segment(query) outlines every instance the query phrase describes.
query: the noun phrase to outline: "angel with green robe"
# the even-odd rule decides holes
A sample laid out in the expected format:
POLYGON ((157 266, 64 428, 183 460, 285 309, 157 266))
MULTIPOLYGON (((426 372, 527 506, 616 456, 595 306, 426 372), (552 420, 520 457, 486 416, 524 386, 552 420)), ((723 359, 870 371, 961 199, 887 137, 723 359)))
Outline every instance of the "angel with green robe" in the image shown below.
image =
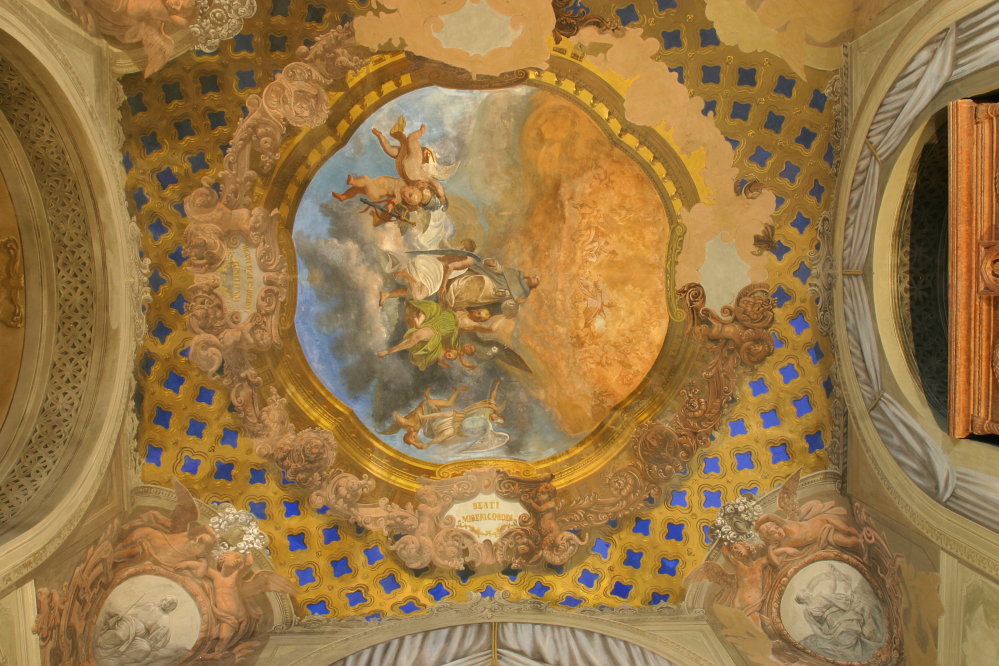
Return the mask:
POLYGON ((379 359, 400 351, 408 350, 410 361, 421 370, 425 370, 435 363, 450 369, 449 361, 459 360, 466 367, 475 367, 466 360, 465 356, 474 354, 474 348, 469 345, 462 346, 460 339, 461 330, 457 315, 453 311, 442 308, 437 302, 422 300, 411 300, 406 303, 404 320, 409 328, 400 343, 378 353, 379 359))

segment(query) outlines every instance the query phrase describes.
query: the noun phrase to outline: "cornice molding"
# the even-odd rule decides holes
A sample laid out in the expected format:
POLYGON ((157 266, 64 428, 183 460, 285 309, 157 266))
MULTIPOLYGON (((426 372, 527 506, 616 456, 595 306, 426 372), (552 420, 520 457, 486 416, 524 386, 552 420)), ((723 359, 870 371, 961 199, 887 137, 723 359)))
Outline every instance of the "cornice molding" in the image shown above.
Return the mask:
MULTIPOLYGON (((92 261, 92 273, 88 278, 97 297, 91 306, 93 350, 79 414, 72 419, 70 436, 58 455, 57 472, 40 485, 34 499, 8 524, 0 541, 0 590, 8 588, 54 553, 83 518, 103 478, 120 436, 134 443, 135 419, 125 419, 131 404, 136 346, 145 333, 137 327, 148 291, 143 264, 138 258, 138 234, 129 230, 134 226, 126 206, 120 150, 122 138, 118 109, 123 100, 121 89, 110 70, 108 45, 77 35, 57 21, 50 21, 44 8, 14 0, 0 0, 0 30, 3 54, 22 75, 51 119, 49 137, 60 143, 67 157, 66 169, 79 181, 80 196, 72 224, 87 228, 89 252, 100 260, 92 261)), ((43 226, 54 225, 51 209, 37 220, 43 226)), ((45 326, 55 327, 51 315, 45 326)))
POLYGON ((460 603, 440 603, 424 614, 414 617, 395 617, 376 622, 367 622, 362 617, 329 622, 321 629, 298 626, 273 631, 257 662, 270 663, 278 658, 288 666, 326 666, 366 648, 404 636, 455 626, 482 623, 511 623, 565 626, 605 635, 637 645, 669 660, 677 666, 735 666, 731 657, 701 611, 687 613, 665 603, 655 608, 578 609, 572 612, 555 609, 540 601, 524 600, 513 602, 506 600, 499 591, 496 598, 485 598, 471 592, 469 601, 460 603))

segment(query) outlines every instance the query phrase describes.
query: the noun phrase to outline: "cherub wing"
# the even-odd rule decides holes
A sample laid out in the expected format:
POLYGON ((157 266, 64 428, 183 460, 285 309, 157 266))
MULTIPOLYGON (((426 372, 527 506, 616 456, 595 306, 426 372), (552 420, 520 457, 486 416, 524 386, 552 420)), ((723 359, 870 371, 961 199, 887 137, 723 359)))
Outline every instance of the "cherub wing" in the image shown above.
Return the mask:
POLYGON ((460 161, 450 165, 441 165, 434 161, 430 161, 424 164, 424 168, 430 176, 439 181, 444 181, 451 177, 457 170, 461 163, 460 161))
POLYGON ((467 333, 468 341, 476 347, 476 357, 492 360, 497 360, 530 374, 534 374, 531 368, 523 357, 510 347, 496 340, 486 339, 476 333, 467 333))
MULTIPOLYGON (((86 0, 67 0, 69 6, 71 11, 89 33, 95 36, 100 36, 93 13, 86 0)), ((113 6, 110 10, 114 11, 113 6)))
POLYGON ((143 76, 147 78, 152 74, 160 70, 170 59, 173 55, 174 45, 173 39, 165 33, 164 24, 160 22, 144 21, 137 25, 136 35, 142 42, 144 50, 147 56, 147 64, 143 76))
POLYGON ((272 592, 292 594, 297 594, 299 591, 299 586, 287 578, 275 572, 271 571, 262 570, 255 572, 250 578, 240 582, 240 593, 243 598, 248 598, 260 593, 267 592, 272 592))
POLYGON ((800 516, 800 512, 798 498, 798 491, 801 472, 801 467, 784 482, 778 492, 778 496, 777 500, 779 508, 783 510, 789 520, 799 520, 800 516))
POLYGON ((177 499, 176 505, 171 514, 171 533, 180 533, 187 532, 191 523, 199 519, 200 512, 193 497, 187 488, 178 480, 174 477, 173 484, 177 499))
POLYGON ((694 582, 703 581, 709 581, 724 587, 733 589, 737 587, 738 583, 737 577, 732 573, 728 571, 716 562, 705 562, 692 570, 683 581, 685 587, 694 582))
POLYGON ((847 509, 841 507, 837 507, 834 501, 823 502, 818 500, 813 500, 802 505, 799 510, 799 520, 806 521, 821 515, 834 515, 846 519, 848 515, 847 509))

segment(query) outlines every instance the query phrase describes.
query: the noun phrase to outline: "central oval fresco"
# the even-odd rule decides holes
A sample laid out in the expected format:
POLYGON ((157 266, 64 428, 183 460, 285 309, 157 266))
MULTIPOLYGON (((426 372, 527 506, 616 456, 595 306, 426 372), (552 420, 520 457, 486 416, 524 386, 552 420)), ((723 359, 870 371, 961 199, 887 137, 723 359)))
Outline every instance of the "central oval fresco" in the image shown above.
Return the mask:
POLYGON ((564 452, 589 434, 638 389, 662 351, 669 323, 666 264, 671 225, 659 191, 642 167, 581 107, 546 89, 519 86, 486 91, 425 88, 404 94, 372 113, 314 175, 297 209, 293 229, 298 268, 296 331, 302 350, 317 378, 379 438, 398 451, 432 464, 489 457, 536 461, 564 452))

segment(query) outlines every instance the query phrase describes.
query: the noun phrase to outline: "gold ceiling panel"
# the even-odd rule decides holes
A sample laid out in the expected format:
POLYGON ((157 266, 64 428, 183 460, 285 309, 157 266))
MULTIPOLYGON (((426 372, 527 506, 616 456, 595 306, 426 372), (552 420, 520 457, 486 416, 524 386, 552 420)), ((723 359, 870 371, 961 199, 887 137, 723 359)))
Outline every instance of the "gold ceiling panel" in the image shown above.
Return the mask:
MULTIPOLYGON (((261 94, 276 72, 299 60, 297 47, 329 31, 349 8, 329 5, 318 23, 305 4, 293 3, 288 16, 273 16, 266 0, 241 35, 212 54, 187 53, 150 78, 126 77, 123 111, 127 188, 153 269, 154 300, 147 309, 150 335, 139 362, 143 481, 168 487, 175 476, 204 502, 230 502, 259 516, 275 568, 302 585, 294 600, 299 614, 385 616, 418 612, 443 599, 463 600, 467 592, 509 590, 512 599, 537 598, 565 607, 680 602, 683 576, 704 559, 709 547, 706 531, 721 505, 745 492, 767 493, 801 467, 804 474, 827 468, 834 434, 831 418, 831 342, 820 333, 817 297, 809 290, 814 272, 818 222, 828 207, 833 184, 833 99, 826 99, 832 74, 810 69, 808 81, 766 54, 746 54, 699 36, 711 28, 699 3, 685 3, 682 9, 635 8, 648 37, 681 28, 683 47, 663 49, 653 57, 682 72, 690 96, 703 98, 716 126, 735 148, 736 184, 755 179, 778 196, 773 238, 760 241, 774 298, 773 351, 758 363, 741 365, 731 393, 735 398, 711 434, 709 446, 696 449, 685 470, 660 484, 660 493, 619 519, 583 530, 584 546, 565 564, 534 564, 522 569, 408 569, 391 549, 394 538, 312 509, 308 490, 283 481, 281 467, 257 453, 243 420, 229 408, 229 390, 220 373, 204 373, 189 361, 191 339, 186 318, 194 277, 182 248, 188 221, 183 215, 183 200, 205 180, 214 183, 249 96, 261 94)), ((336 466, 377 479, 369 497, 412 503, 418 476, 456 477, 472 465, 504 466, 517 475, 553 473, 561 498, 602 491, 601 469, 612 472, 636 461, 630 445, 634 427, 647 420, 670 421, 681 405, 679 391, 689 378, 699 382, 715 357, 712 344, 696 344, 684 329, 683 304, 675 300, 661 358, 667 360, 635 394, 649 398, 620 425, 610 417, 607 443, 588 452, 586 443, 539 461, 462 461, 442 466, 403 456, 374 436, 313 373, 299 347, 291 305, 279 322, 285 345, 259 354, 252 365, 262 381, 260 395, 274 386, 289 400, 291 418, 299 430, 319 426, 335 432, 341 449, 336 466)), ((677 244, 682 240, 680 211, 713 196, 700 175, 701 156, 681 153, 671 130, 636 126, 621 116, 628 83, 597 65, 570 38, 551 43, 550 70, 527 72, 526 84, 566 97, 600 120, 605 132, 636 160, 659 191, 677 244), (598 95, 615 104, 592 103, 598 95)), ((322 166, 381 105, 432 83, 414 79, 407 55, 388 51, 328 94, 331 116, 320 128, 286 131, 276 168, 253 183, 252 205, 277 210, 283 226, 277 241, 284 255, 295 256, 291 230, 302 197, 322 166)), ((298 267, 290 260, 288 305, 297 302, 298 267)))

